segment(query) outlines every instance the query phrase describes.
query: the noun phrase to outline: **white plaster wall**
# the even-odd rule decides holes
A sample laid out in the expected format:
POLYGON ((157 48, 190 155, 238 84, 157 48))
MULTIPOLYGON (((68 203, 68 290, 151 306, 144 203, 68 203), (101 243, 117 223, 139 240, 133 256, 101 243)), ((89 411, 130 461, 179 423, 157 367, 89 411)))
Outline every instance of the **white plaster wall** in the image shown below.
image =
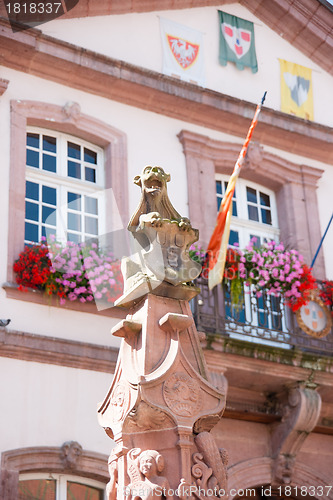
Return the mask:
POLYGON ((78 441, 85 450, 108 454, 113 446, 113 442, 99 425, 97 419, 97 412, 98 404, 104 399, 112 380, 112 375, 89 371, 5 358, 1 358, 0 367, 0 379, 7 382, 2 383, 0 389, 1 411, 0 452, 23 447, 48 446, 60 446, 66 441, 78 441))
POLYGON ((256 103, 260 100, 265 90, 268 91, 266 106, 280 111, 280 69, 279 58, 294 62, 313 69, 314 113, 314 120, 333 127, 333 100, 328 97, 332 94, 333 78, 329 74, 273 31, 244 7, 236 3, 214 7, 203 7, 199 8, 141 13, 52 21, 39 27, 43 32, 52 36, 86 48, 102 54, 159 72, 162 72, 162 48, 160 35, 159 18, 163 17, 200 31, 204 34, 204 46, 206 87, 225 94, 256 103), (218 61, 219 34, 218 27, 218 10, 239 16, 255 23, 255 36, 258 65, 258 72, 254 75, 249 68, 242 71, 237 70, 233 62, 222 68, 218 61))

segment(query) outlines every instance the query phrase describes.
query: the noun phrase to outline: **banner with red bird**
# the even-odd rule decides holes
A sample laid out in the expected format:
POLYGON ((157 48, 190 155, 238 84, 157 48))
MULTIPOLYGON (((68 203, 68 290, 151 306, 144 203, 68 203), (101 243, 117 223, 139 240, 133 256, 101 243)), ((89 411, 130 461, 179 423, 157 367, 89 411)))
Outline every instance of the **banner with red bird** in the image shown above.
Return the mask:
POLYGON ((160 24, 162 41, 163 57, 163 66, 162 70, 164 74, 177 77, 189 82, 195 83, 204 87, 204 69, 203 46, 203 37, 202 33, 198 31, 163 18, 160 18, 160 24))
POLYGON ((254 27, 253 23, 238 17, 226 13, 218 10, 219 15, 220 35, 220 39, 219 60, 221 65, 226 66, 228 61, 234 62, 238 70, 242 70, 246 67, 250 67, 253 73, 258 72, 258 67, 255 48, 254 27))

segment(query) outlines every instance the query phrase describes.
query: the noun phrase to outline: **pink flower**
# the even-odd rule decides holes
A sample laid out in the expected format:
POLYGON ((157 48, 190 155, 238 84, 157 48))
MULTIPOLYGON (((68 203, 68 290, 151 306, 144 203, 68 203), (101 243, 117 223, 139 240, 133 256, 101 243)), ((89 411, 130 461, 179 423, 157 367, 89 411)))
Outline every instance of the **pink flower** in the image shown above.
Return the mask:
POLYGON ((261 287, 265 286, 266 282, 265 280, 260 280, 258 284, 259 284, 260 288, 261 287))

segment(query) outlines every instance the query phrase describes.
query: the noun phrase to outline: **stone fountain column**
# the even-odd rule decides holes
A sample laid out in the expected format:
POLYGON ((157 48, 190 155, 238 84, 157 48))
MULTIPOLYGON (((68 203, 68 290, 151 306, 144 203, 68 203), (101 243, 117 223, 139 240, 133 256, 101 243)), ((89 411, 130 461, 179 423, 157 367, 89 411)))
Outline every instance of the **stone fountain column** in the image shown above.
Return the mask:
POLYGON ((157 497, 168 499, 175 498, 198 499, 226 496, 226 471, 227 455, 225 450, 219 450, 210 432, 222 416, 225 406, 225 395, 211 384, 190 307, 189 302, 199 291, 190 281, 199 274, 201 267, 188 257, 188 248, 198 237, 198 232, 191 227, 189 220, 180 216, 167 198, 166 187, 169 177, 160 167, 147 167, 134 181, 142 187, 142 198, 138 209, 131 219, 129 229, 142 248, 137 256, 124 259, 122 266, 125 283, 124 293, 116 305, 129 307, 128 316, 112 329, 112 334, 122 338, 116 370, 110 389, 98 411, 100 423, 116 444, 109 458, 110 481, 107 487, 108 500, 146 500, 157 497))

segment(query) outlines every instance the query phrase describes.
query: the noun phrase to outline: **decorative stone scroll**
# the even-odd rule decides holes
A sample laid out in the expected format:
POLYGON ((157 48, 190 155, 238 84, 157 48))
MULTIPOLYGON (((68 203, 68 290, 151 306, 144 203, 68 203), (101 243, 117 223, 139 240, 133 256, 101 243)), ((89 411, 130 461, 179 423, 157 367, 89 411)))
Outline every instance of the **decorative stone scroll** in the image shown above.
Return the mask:
POLYGON ((320 395, 316 390, 315 384, 309 382, 307 387, 306 383, 292 387, 286 395, 286 399, 283 403, 283 416, 280 423, 274 425, 271 437, 272 443, 272 458, 274 459, 272 467, 272 473, 273 483, 279 485, 290 484, 292 481, 294 464, 297 454, 307 437, 317 424, 320 415, 321 407, 321 399, 320 395))

